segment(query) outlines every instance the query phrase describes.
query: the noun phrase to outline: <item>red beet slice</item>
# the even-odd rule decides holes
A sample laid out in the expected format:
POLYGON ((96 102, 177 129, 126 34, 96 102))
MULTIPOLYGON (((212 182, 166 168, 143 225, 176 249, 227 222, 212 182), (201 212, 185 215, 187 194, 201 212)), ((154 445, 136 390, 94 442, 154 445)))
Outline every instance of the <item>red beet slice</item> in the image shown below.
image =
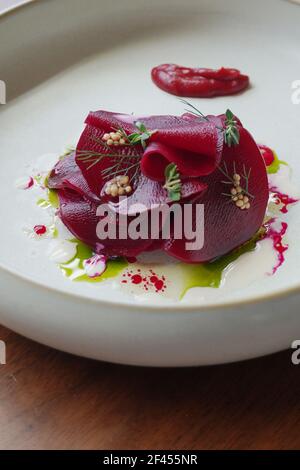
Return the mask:
POLYGON ((93 201, 88 200, 73 191, 67 189, 58 191, 60 205, 59 214, 62 221, 75 237, 92 247, 93 250, 98 253, 103 253, 109 257, 122 256, 134 257, 146 250, 152 245, 152 239, 140 240, 106 240, 102 241, 97 238, 96 231, 97 225, 100 219, 96 214, 98 204, 93 201))
POLYGON ((88 198, 92 200, 99 201, 99 198, 90 190, 89 186, 80 169, 76 163, 75 158, 75 152, 72 152, 71 154, 64 157, 57 163, 51 172, 48 181, 48 186, 53 189, 58 189, 67 188, 71 189, 88 198))
MULTIPOLYGON (((230 193, 231 186, 222 182, 228 180, 218 168, 213 174, 200 179, 208 185, 208 191, 196 201, 204 205, 205 221, 205 239, 203 248, 198 251, 188 251, 184 248, 187 240, 170 240, 165 245, 165 251, 175 257, 188 263, 196 263, 209 261, 227 253, 247 242, 260 228, 264 218, 269 195, 268 190, 268 183, 265 164, 257 145, 248 131, 239 126, 240 136, 239 146, 231 147, 224 146, 222 162, 220 166, 224 171, 226 166, 231 177, 235 171, 240 174, 248 173, 251 168, 249 180, 249 192, 255 197, 250 199, 251 207, 247 210, 242 210, 236 206, 229 196, 225 196, 221 193, 230 193)), ((193 229, 197 228, 194 220, 193 229)))
MULTIPOLYGON (((86 198, 70 189, 67 183, 64 189, 58 189, 60 204, 59 214, 63 222, 74 235, 74 236, 90 246, 97 252, 101 252, 108 256, 136 256, 146 250, 150 249, 152 245, 157 249, 163 241, 151 240, 150 234, 148 239, 131 240, 129 237, 125 240, 120 239, 110 240, 111 239, 100 240, 96 234, 96 228, 100 218, 95 214, 100 203, 86 198)), ((160 184, 141 176, 136 190, 132 195, 121 202, 114 205, 116 214, 121 213, 128 215, 128 224, 136 218, 130 215, 130 209, 134 207, 138 204, 142 204, 148 208, 144 216, 149 221, 150 221, 150 210, 152 206, 172 202, 166 197, 166 192, 160 184)), ((205 192, 207 188, 206 184, 195 180, 188 180, 183 184, 182 191, 182 201, 194 199, 205 192)), ((117 228, 121 222, 117 216, 117 228)), ((48 185, 51 186, 51 178, 48 185)), ((149 233, 151 226, 149 222, 149 233)))

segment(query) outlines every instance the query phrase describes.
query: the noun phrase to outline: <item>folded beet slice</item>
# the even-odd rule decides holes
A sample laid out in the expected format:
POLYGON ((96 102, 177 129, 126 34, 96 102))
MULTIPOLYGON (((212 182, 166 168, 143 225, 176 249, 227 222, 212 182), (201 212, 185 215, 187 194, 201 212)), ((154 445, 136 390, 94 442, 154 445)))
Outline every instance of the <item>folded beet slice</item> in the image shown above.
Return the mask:
MULTIPOLYGON (((151 249, 152 244, 156 249, 163 243, 156 240, 152 240, 150 234, 150 213, 155 207, 166 202, 171 203, 166 196, 166 192, 161 185, 142 176, 139 180, 136 191, 131 196, 111 205, 116 215, 117 234, 118 234, 119 226, 122 221, 118 216, 120 213, 127 216, 128 225, 135 217, 135 212, 142 203, 145 208, 144 216, 149 226, 149 237, 145 239, 131 240, 128 236, 125 240, 117 238, 115 239, 99 239, 96 232, 97 224, 101 219, 96 213, 100 202, 89 199, 71 189, 68 184, 63 188, 58 190, 60 204, 59 215, 63 222, 74 235, 74 236, 90 246, 99 253, 103 253, 108 256, 136 256, 146 250, 151 249)), ((194 180, 188 180, 183 184, 182 191, 182 200, 189 200, 197 198, 207 190, 207 184, 194 180)), ((103 204, 107 201, 102 200, 103 204)))
MULTIPOLYGON (((196 263, 210 261, 227 253, 247 242, 261 227, 265 214, 268 198, 268 184, 265 163, 255 142, 247 130, 239 126, 240 136, 239 145, 231 147, 224 146, 221 164, 214 173, 200 179, 208 185, 207 192, 196 201, 204 205, 204 245, 202 249, 197 251, 186 251, 186 239, 178 240, 171 239, 165 243, 164 249, 168 254, 188 263, 196 263), (234 174, 239 174, 241 178, 241 185, 245 188, 248 178, 249 205, 249 209, 243 210, 237 206, 230 196, 230 192, 234 185, 230 183, 234 174)), ((192 229, 196 230, 196 221, 194 220, 192 229)))
POLYGON ((215 169, 215 161, 207 155, 197 155, 193 152, 189 151, 184 151, 184 159, 182 150, 155 141, 150 143, 145 151, 141 161, 141 168, 144 175, 151 179, 162 182, 165 180, 165 168, 170 163, 176 163, 178 170, 183 177, 197 177, 208 174, 215 169))
POLYGON ((120 256, 126 256, 131 257, 139 254, 150 248, 152 241, 151 239, 141 240, 99 240, 96 234, 97 225, 100 219, 96 214, 97 210, 98 204, 93 201, 85 199, 77 193, 67 188, 62 190, 58 190, 58 194, 60 203, 59 216, 64 224, 76 238, 89 245, 95 252, 104 254, 109 257, 120 256))
POLYGON ((98 204, 94 201, 85 198, 80 194, 66 187, 63 189, 58 189, 59 205, 59 215, 62 221, 75 237, 86 243, 94 249, 96 248, 96 228, 98 221, 96 214, 98 204))
POLYGON ((172 116, 158 116, 156 121, 153 117, 147 118, 142 118, 146 125, 159 129, 151 138, 151 142, 144 152, 141 164, 142 171, 149 178, 159 181, 164 181, 164 169, 171 162, 175 163, 182 176, 198 177, 209 174, 214 171, 221 158, 223 146, 223 140, 222 133, 218 131, 217 125, 221 128, 222 124, 221 118, 214 117, 206 121, 190 114, 191 118, 188 119, 186 114, 180 117, 172 116))
POLYGON ((92 200, 99 201, 99 198, 90 190, 89 186, 80 169, 76 163, 75 158, 75 152, 70 153, 72 154, 67 155, 60 159, 51 172, 49 176, 47 184, 49 188, 56 189, 68 188, 73 190, 86 197, 92 200))
MULTIPOLYGON (((175 116, 162 116, 136 117, 103 111, 98 111, 89 114, 86 120, 86 127, 81 136, 76 149, 76 161, 92 192, 99 196, 105 181, 103 175, 110 166, 114 165, 122 158, 126 157, 127 166, 132 166, 142 158, 141 169, 145 176, 156 181, 164 181, 164 170, 169 162, 175 162, 183 175, 195 177, 210 174, 216 167, 220 161, 223 147, 223 139, 214 122, 175 116), (140 121, 151 131, 155 131, 149 140, 146 152, 140 145, 108 148, 103 145, 102 139, 105 133, 121 128, 128 134, 136 132, 135 121, 140 121), (97 162, 98 154, 104 155, 97 162)), ((135 170, 128 170, 128 175, 132 177, 135 170)))

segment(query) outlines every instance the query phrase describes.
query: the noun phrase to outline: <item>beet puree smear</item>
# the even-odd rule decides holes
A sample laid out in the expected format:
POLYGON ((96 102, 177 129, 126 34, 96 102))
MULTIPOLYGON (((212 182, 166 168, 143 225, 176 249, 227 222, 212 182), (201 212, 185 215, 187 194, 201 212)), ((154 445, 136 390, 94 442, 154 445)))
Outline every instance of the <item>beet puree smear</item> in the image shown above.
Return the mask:
POLYGON ((246 89, 249 85, 249 77, 242 74, 239 70, 230 68, 221 68, 216 70, 205 68, 192 68, 184 67, 173 64, 162 64, 152 69, 151 76, 153 81, 158 87, 167 92, 174 95, 184 97, 188 97, 209 98, 217 96, 233 95, 246 89))
MULTIPOLYGON (((239 137, 238 144, 229 146, 224 137, 226 126, 226 116, 208 116, 203 119, 186 112, 183 116, 153 116, 134 118, 130 115, 101 111, 89 113, 86 122, 86 126, 79 140, 76 151, 60 160, 49 175, 48 187, 57 190, 60 203, 59 217, 75 237, 87 244, 97 253, 110 257, 119 256, 134 257, 145 251, 161 250, 186 263, 196 263, 210 261, 229 252, 249 241, 262 225, 268 201, 268 183, 265 163, 255 141, 239 120, 235 117, 236 131, 239 137), (127 207, 140 202, 146 206, 146 218, 151 216, 151 204, 167 204, 171 207, 174 202, 165 188, 166 168, 175 163, 181 179, 180 204, 189 203, 194 209, 196 204, 204 204, 205 222, 204 245, 201 250, 186 250, 186 239, 176 240, 173 235, 167 240, 152 240, 150 234, 148 238, 135 240, 127 239, 99 240, 95 231, 100 218, 96 215, 97 208, 102 202, 113 201, 116 207, 120 207, 119 196, 116 195, 112 176, 116 167, 118 177, 126 175, 124 186, 118 188, 127 199, 127 207), (137 133, 137 120, 141 131, 137 133)), ((128 215, 129 222, 137 217, 128 215)), ((194 230, 196 225, 193 218, 194 230)))

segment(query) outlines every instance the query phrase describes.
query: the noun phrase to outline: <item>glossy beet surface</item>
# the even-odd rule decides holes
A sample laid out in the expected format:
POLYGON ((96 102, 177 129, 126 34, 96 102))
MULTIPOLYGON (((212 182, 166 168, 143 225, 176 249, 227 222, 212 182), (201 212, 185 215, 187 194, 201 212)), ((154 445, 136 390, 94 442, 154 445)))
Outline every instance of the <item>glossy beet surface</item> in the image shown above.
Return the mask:
MULTIPOLYGON (((58 190, 60 205, 59 214, 63 222, 76 237, 88 244, 97 252, 101 252, 108 256, 135 256, 145 251, 156 249, 164 250, 170 255, 186 262, 194 263, 208 261, 225 254, 249 240, 261 226, 264 217, 268 199, 268 187, 265 163, 255 142, 249 133, 242 126, 239 121, 240 143, 234 147, 229 147, 224 143, 223 134, 220 130, 224 123, 224 116, 208 117, 208 121, 203 121, 190 114, 180 116, 157 116, 134 118, 126 115, 100 111, 88 115, 85 129, 80 138, 76 151, 60 160, 49 176, 49 187, 58 190), (113 239, 99 240, 96 233, 96 228, 101 216, 96 215, 97 207, 102 203, 111 202, 115 212, 117 227, 124 223, 120 214, 126 215, 129 221, 134 221, 137 216, 133 210, 133 205, 144 204, 141 216, 148 221, 155 210, 152 205, 164 204, 173 205, 172 201, 163 187, 165 167, 171 162, 175 162, 182 176, 182 186, 180 204, 189 203, 194 211, 197 204, 204 204, 204 245, 202 249, 194 250, 186 250, 186 239, 177 240, 172 233, 168 239, 153 240, 149 229, 145 240, 113 239), (121 127, 127 135, 136 131, 135 118, 143 123, 149 131, 155 131, 147 141, 146 150, 140 144, 133 146, 117 146, 110 148, 103 146, 102 139, 104 134, 121 127), (105 195, 104 189, 108 179, 103 177, 103 171, 119 162, 121 157, 121 164, 118 168, 119 173, 129 175, 133 190, 124 201, 105 195), (241 176, 241 186, 248 191, 250 208, 241 210, 228 195, 233 187, 232 179, 235 172, 241 176), (88 153, 95 155, 107 155, 96 162, 81 159, 88 153)), ((163 217, 160 221, 160 230, 164 222, 163 217)), ((192 225, 196 229, 195 216, 192 225)))

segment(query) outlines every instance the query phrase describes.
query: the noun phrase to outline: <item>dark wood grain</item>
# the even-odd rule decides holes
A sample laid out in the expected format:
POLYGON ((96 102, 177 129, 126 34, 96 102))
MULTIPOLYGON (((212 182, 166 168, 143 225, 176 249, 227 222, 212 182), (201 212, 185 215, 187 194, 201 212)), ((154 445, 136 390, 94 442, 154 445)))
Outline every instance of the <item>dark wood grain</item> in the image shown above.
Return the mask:
POLYGON ((32 342, 0 327, 0 338, 7 343, 7 364, 0 367, 0 449, 225 449, 300 449, 300 368, 291 364, 290 351, 257 360, 223 366, 183 369, 152 369, 117 366, 83 359, 59 352, 32 342))

